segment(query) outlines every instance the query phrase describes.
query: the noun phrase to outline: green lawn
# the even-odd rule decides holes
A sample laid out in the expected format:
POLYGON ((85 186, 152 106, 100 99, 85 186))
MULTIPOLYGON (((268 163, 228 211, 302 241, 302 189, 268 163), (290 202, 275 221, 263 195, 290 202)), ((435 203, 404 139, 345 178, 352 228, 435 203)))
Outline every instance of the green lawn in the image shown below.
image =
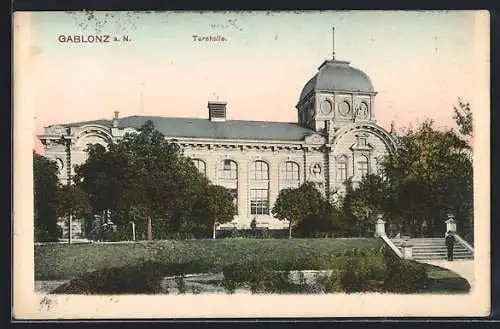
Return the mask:
POLYGON ((467 280, 461 277, 457 274, 444 268, 428 264, 423 264, 426 269, 428 280, 424 293, 440 293, 444 294, 455 293, 466 293, 470 291, 470 285, 467 280))
POLYGON ((350 239, 227 239, 205 240, 165 241, 130 243, 98 244, 79 244, 67 245, 61 244, 39 245, 35 246, 35 280, 54 280, 75 278, 94 271, 105 268, 132 266, 151 261, 163 263, 188 265, 187 269, 193 272, 210 270, 219 271, 226 265, 252 259, 275 261, 293 265, 298 269, 328 269, 333 259, 340 254, 355 249, 363 250, 380 247, 381 243, 378 239, 368 238, 354 238, 350 239))

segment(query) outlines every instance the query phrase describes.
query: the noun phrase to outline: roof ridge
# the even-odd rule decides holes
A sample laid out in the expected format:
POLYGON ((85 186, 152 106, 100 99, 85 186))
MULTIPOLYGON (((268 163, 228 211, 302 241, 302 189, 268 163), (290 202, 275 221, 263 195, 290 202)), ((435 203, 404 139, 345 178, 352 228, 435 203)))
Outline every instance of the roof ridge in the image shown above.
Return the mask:
MULTIPOLYGON (((211 121, 207 118, 187 117, 178 117, 162 116, 140 115, 131 115, 133 116, 121 117, 120 120, 121 120, 129 118, 148 118, 171 119, 192 120, 207 121, 211 121)), ((258 120, 254 120, 232 119, 228 119, 225 121, 217 122, 215 123, 234 122, 246 122, 267 123, 271 123, 288 124, 299 125, 295 122, 287 121, 274 121, 258 120)), ((95 120, 90 120, 93 121, 95 120)))

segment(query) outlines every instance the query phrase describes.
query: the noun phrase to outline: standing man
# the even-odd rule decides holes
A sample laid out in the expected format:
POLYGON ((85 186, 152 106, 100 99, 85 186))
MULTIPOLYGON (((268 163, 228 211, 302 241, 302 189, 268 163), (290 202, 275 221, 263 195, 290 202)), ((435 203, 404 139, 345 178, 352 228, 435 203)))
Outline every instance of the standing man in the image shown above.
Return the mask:
POLYGON ((255 217, 251 222, 250 227, 251 225, 252 234, 255 239, 256 235, 257 221, 255 217))
POLYGON ((446 235, 445 241, 447 248, 447 255, 448 261, 453 261, 453 251, 455 240, 455 238, 452 231, 448 231, 446 235))

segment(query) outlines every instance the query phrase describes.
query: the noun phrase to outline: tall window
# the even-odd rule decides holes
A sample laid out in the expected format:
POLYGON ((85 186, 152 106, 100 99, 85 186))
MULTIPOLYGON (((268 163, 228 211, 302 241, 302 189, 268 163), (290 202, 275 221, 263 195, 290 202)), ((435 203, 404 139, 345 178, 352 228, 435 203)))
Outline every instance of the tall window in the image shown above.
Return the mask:
POLYGON ((284 179, 287 180, 298 181, 299 179, 299 167, 297 163, 289 161, 288 160, 285 164, 284 179))
POLYGON ((238 210, 238 168, 237 163, 231 160, 225 159, 219 163, 218 170, 218 185, 222 186, 228 189, 233 197, 233 202, 238 210))
POLYGON ((195 166, 198 170, 198 171, 204 175, 206 175, 206 165, 204 161, 202 160, 197 159, 193 159, 192 161, 195 166))
POLYGON ((269 167, 267 163, 263 161, 258 160, 253 162, 251 169, 249 186, 250 190, 250 213, 253 215, 260 215, 269 214, 269 167))
POLYGON ((358 170, 361 178, 367 175, 368 173, 368 159, 366 156, 362 155, 361 157, 360 155, 360 159, 358 162, 358 170))
POLYGON ((266 162, 262 161, 255 161, 254 164, 254 175, 253 179, 256 180, 268 180, 269 178, 269 172, 268 165, 266 162))
POLYGON ((219 176, 221 179, 228 180, 232 180, 237 179, 237 165, 234 161, 225 159, 227 160, 224 160, 219 168, 219 176))
POLYGON ((345 156, 344 156, 337 162, 336 171, 336 179, 340 181, 345 181, 347 178, 347 160, 345 156))
POLYGON ((269 214, 269 190, 267 189, 251 189, 250 192, 250 206, 251 214, 269 214))
POLYGON ((287 161, 281 165, 280 170, 279 187, 280 189, 289 188, 295 188, 299 187, 300 183, 299 178, 300 180, 300 171, 298 163, 291 161, 287 161))

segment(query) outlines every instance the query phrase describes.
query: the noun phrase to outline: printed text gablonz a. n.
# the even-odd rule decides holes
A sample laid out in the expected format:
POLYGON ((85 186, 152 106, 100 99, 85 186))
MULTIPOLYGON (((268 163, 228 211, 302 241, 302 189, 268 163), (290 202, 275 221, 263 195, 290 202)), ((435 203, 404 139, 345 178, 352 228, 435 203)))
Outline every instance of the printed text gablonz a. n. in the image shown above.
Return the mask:
POLYGON ((91 35, 85 36, 87 35, 59 35, 58 37, 58 41, 62 43, 108 43, 112 40, 111 39, 109 35, 91 35))

